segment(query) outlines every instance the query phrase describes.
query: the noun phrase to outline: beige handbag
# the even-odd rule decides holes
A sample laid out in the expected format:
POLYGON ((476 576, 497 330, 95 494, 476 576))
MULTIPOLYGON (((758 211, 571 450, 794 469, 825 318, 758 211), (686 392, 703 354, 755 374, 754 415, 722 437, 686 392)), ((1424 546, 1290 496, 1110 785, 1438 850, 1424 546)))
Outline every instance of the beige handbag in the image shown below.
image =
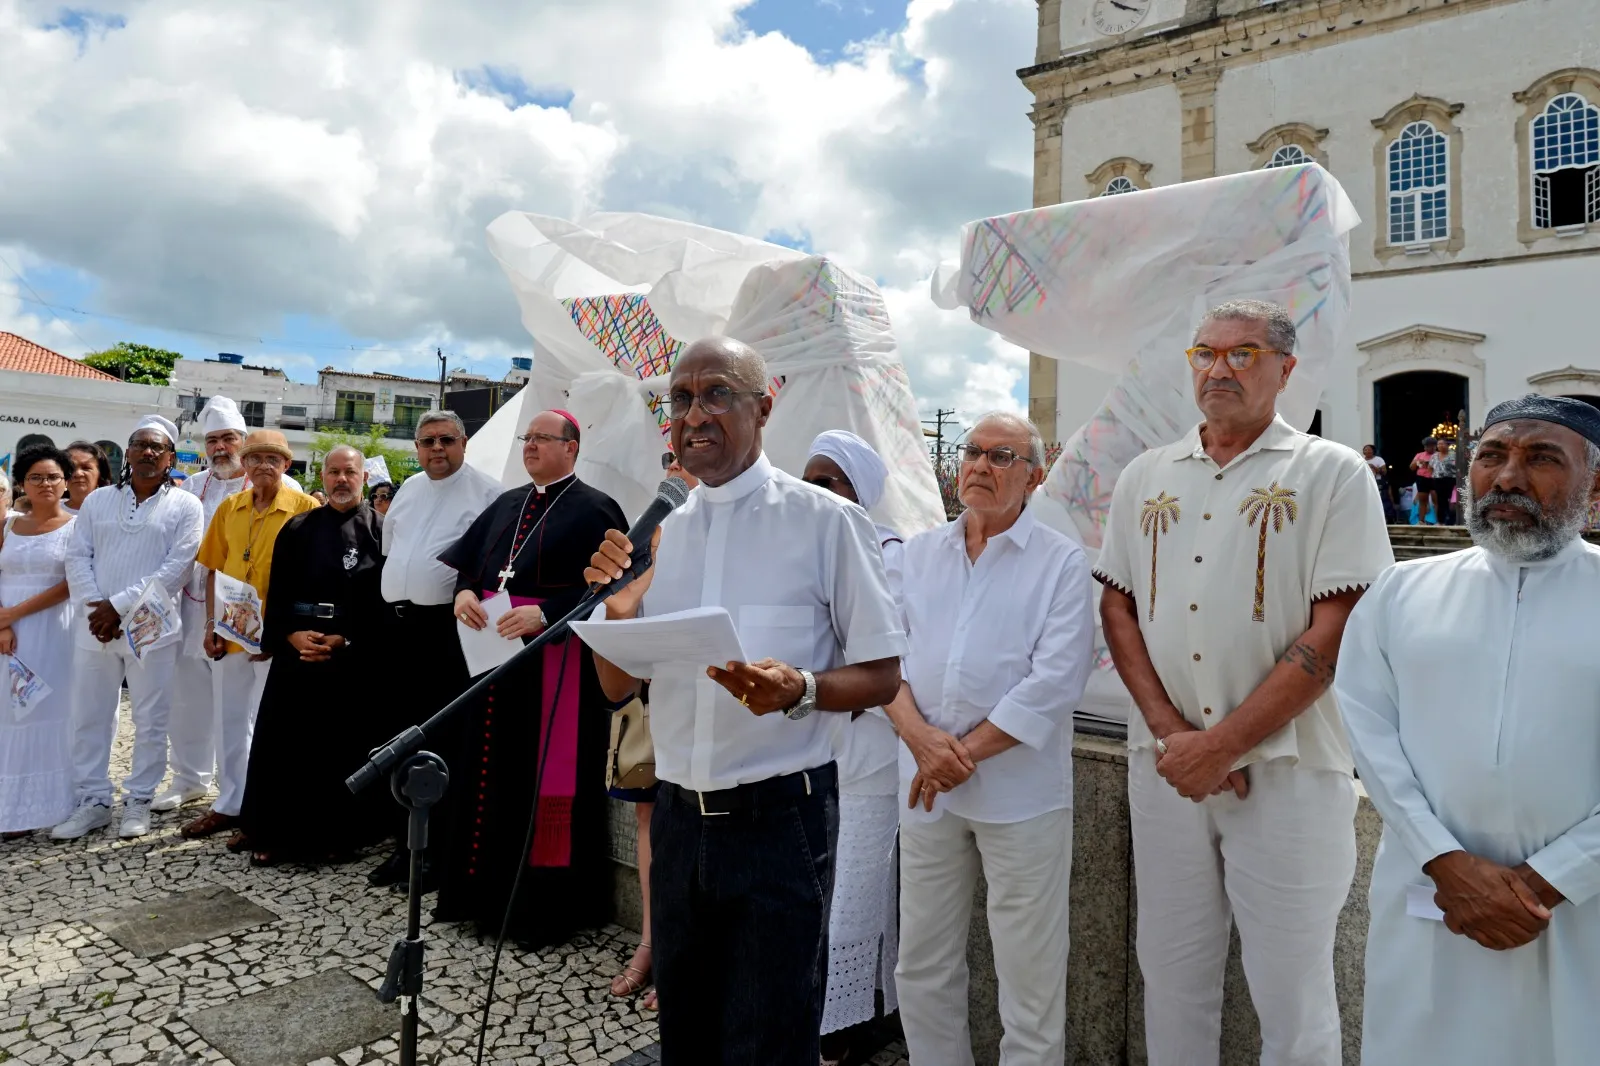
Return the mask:
POLYGON ((656 785, 655 756, 650 730, 648 704, 636 696, 624 706, 613 712, 606 776, 606 788, 647 789, 656 785))

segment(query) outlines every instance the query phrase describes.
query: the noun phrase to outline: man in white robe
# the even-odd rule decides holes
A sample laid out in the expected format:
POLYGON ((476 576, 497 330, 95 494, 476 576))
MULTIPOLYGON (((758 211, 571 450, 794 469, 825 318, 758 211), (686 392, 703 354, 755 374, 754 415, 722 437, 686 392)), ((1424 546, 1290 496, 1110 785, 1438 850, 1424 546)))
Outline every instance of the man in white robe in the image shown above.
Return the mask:
POLYGON ((1529 396, 1491 410, 1470 469, 1466 514, 1475 548, 1393 567, 1377 581, 1348 619, 1335 686, 1360 774, 1386 824, 1371 883, 1362 1061, 1369 1066, 1524 1063, 1542 1066, 1588 1066, 1600 1060, 1600 657, 1595 654, 1595 623, 1600 617, 1600 549, 1580 539, 1591 501, 1600 497, 1600 411, 1576 400, 1529 396))
MULTIPOLYGON (((172 779, 170 787, 152 801, 152 811, 169 811, 205 796, 211 785, 215 768, 216 703, 214 661, 204 653, 204 638, 209 629, 205 622, 205 593, 208 571, 197 563, 181 596, 181 614, 184 634, 175 662, 168 738, 172 779)), ((180 488, 202 500, 204 529, 224 499, 246 488, 247 481, 239 456, 247 426, 233 399, 221 395, 209 398, 199 414, 209 468, 185 480, 180 488)))

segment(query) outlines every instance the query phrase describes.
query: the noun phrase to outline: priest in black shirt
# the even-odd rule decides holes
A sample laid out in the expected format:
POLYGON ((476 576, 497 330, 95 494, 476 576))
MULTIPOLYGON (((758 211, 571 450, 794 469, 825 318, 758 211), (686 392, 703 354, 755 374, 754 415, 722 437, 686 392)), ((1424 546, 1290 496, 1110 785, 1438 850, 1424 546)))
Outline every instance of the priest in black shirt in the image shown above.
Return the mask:
MULTIPOLYGON (((575 637, 553 642, 498 680, 466 713, 464 749, 449 753, 452 824, 440 877, 437 921, 475 921, 481 934, 497 935, 517 870, 525 867, 509 933, 521 945, 536 949, 566 941, 574 933, 609 921, 612 899, 603 764, 610 726, 589 651, 575 637), (538 793, 536 832, 530 848, 525 846, 528 823, 535 810, 534 778, 541 758, 545 765, 538 793)), ((500 636, 526 642, 576 606, 586 591, 582 574, 604 531, 629 525, 613 499, 580 481, 573 472, 579 447, 579 424, 565 411, 544 411, 534 417, 522 439, 524 465, 534 483, 503 493, 439 559, 459 572, 455 610, 462 624, 481 630, 488 621, 482 600, 509 595, 512 608, 496 620, 500 636)))
POLYGON ((352 446, 340 445, 325 456, 322 477, 329 504, 293 517, 280 532, 274 547, 262 649, 271 656, 271 666, 257 718, 240 817, 256 866, 289 859, 313 863, 348 858, 356 849, 381 839, 392 826, 392 800, 384 788, 351 795, 343 780, 389 732, 389 722, 370 680, 396 651, 385 637, 386 613, 380 590, 382 517, 360 498, 365 475, 363 454, 352 446))

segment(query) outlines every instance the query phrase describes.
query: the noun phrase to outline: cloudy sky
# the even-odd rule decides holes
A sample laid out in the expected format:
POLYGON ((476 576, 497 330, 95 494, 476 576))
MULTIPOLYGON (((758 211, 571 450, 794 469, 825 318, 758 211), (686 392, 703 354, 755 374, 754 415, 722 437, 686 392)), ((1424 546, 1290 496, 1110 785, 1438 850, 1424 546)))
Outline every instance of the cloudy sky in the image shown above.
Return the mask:
POLYGON ((883 284, 920 401, 970 411, 1021 403, 1026 355, 928 301, 926 279, 938 259, 951 257, 964 220, 1029 206, 1032 138, 1015 69, 1032 61, 1035 0, 284 0, 219 4, 209 0, 109 0, 93 9, 21 0, 0 0, 0 326, 73 356, 126 339, 170 347, 194 358, 231 350, 309 381, 323 365, 431 376, 436 344, 458 365, 499 374, 530 346, 506 280, 485 249, 484 225, 508 208, 572 217, 598 209, 655 212, 832 254, 883 284))

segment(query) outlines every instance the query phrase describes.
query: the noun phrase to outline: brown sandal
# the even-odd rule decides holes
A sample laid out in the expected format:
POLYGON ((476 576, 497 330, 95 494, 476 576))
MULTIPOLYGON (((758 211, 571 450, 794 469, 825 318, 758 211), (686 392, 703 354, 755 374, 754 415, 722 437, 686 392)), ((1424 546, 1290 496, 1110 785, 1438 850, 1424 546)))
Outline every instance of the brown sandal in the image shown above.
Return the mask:
MULTIPOLYGON (((650 969, 648 965, 644 968, 640 968, 631 961, 613 978, 610 988, 611 995, 620 998, 632 997, 646 988, 650 979, 650 969)), ((652 945, 641 941, 632 958, 637 961, 641 953, 650 954, 652 945)))
POLYGON ((275 855, 268 851, 253 851, 250 856, 250 865, 253 867, 269 867, 277 864, 277 859, 275 855))
POLYGON ((183 826, 180 830, 180 836, 189 839, 205 838, 227 829, 237 827, 238 818, 212 810, 201 817, 183 826))
POLYGON ((238 830, 230 837, 225 846, 231 853, 242 853, 251 848, 251 841, 243 830, 238 830))
POLYGON ((644 996, 641 1003, 642 1009, 649 1011, 659 1011, 659 1006, 657 992, 656 988, 651 988, 644 996))

